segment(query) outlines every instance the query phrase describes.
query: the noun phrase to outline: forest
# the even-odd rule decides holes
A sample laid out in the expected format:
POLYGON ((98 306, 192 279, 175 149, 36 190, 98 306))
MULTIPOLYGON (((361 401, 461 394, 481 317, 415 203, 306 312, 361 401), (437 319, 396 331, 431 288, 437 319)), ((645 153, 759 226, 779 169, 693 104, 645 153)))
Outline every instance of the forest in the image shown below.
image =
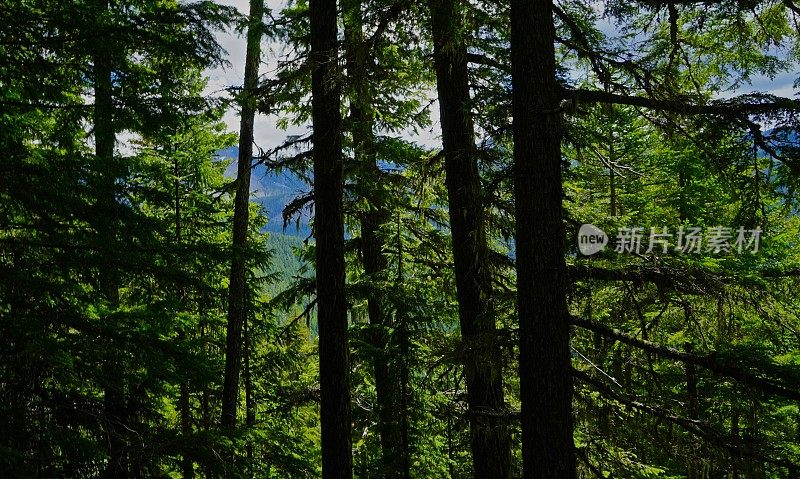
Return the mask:
POLYGON ((779 0, 0 0, 0 478, 527 479, 800 479, 800 33, 800 2, 779 0))

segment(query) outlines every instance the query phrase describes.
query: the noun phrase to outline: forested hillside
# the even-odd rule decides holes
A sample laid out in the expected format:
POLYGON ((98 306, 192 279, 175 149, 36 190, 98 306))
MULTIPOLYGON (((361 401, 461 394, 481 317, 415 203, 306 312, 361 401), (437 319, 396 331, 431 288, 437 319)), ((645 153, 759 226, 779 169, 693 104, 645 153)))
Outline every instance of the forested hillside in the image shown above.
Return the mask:
POLYGON ((800 5, 788 0, 225 0, 0 0, 0 478, 545 479, 612 478, 771 479, 800 477, 800 101, 800 5), (228 77, 223 90, 211 78, 222 70, 228 77), (243 55, 221 48, 235 40, 243 55))

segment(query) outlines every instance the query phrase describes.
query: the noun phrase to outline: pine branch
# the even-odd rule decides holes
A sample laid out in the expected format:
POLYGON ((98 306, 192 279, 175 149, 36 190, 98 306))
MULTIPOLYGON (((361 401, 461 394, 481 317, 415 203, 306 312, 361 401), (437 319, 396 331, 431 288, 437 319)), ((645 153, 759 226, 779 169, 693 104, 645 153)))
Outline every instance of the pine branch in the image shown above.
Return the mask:
POLYGON ((467 60, 469 63, 482 65, 491 67, 501 71, 509 74, 511 73, 511 69, 510 65, 504 64, 500 62, 495 59, 483 54, 472 53, 468 52, 467 55, 467 60))
MULTIPOLYGON (((734 364, 717 352, 702 355, 690 353, 637 338, 629 334, 599 323, 572 316, 570 321, 573 325, 621 342, 630 346, 670 359, 703 367, 718 376, 727 377, 767 394, 800 401, 800 384, 785 385, 777 382, 772 378, 765 378, 734 364)), ((779 365, 769 364, 768 368, 774 368, 779 365)))
POLYGON ((573 377, 586 384, 604 396, 624 405, 675 425, 719 448, 726 450, 732 455, 738 457, 749 457, 778 466, 796 470, 800 465, 789 460, 775 457, 774 453, 764 454, 740 446, 734 443, 721 432, 711 425, 702 421, 679 416, 662 407, 649 405, 636 398, 618 392, 585 372, 573 368, 573 377))
POLYGON ((86 104, 82 103, 78 104, 60 104, 29 101, 0 100, 0 106, 27 109, 63 110, 78 109, 83 109, 87 110, 93 108, 95 104, 86 104))
POLYGON ((697 267, 688 268, 669 266, 634 266, 623 268, 607 268, 584 265, 568 265, 569 276, 574 280, 627 281, 638 283, 650 282, 663 286, 686 289, 701 292, 709 286, 718 286, 740 282, 751 282, 759 278, 765 279, 770 278, 778 279, 800 277, 800 268, 767 268, 755 270, 749 276, 743 276, 733 272, 720 272, 707 270, 697 267))
POLYGON ((562 97, 575 103, 595 103, 625 105, 687 115, 712 115, 737 118, 748 115, 770 113, 785 111, 800 111, 800 101, 771 95, 743 95, 727 100, 718 100, 704 104, 694 103, 687 99, 660 99, 641 96, 619 94, 596 90, 562 88, 562 97))

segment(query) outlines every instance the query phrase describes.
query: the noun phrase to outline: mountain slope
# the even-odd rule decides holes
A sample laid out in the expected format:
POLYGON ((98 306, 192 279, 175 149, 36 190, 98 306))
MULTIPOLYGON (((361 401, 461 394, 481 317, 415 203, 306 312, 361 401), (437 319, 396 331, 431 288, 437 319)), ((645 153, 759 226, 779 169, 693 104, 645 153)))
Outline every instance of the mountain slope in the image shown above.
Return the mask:
MULTIPOLYGON (((311 212, 306 210, 298 217, 294 217, 284 231, 282 214, 284 208, 297 197, 310 192, 310 187, 296 175, 286 170, 279 172, 269 168, 262 164, 257 164, 253 169, 251 183, 251 192, 253 199, 263 207, 269 219, 267 226, 264 230, 295 236, 305 237, 310 235, 309 223, 311 212)), ((234 177, 236 169, 235 162, 239 152, 238 147, 231 147, 218 151, 218 157, 232 159, 225 176, 234 177)))

